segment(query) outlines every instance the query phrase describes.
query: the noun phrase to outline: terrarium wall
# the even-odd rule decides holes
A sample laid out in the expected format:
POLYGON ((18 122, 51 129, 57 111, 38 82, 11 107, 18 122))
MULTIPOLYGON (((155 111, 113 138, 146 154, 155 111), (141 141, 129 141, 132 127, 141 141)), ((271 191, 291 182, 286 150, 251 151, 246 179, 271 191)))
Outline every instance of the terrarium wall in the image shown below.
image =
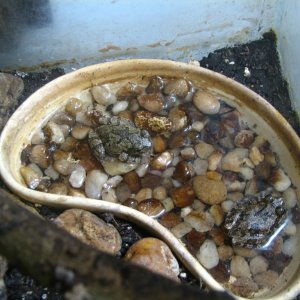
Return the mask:
MULTIPOLYGON (((145 0, 105 0, 101 1, 93 0, 88 1, 82 0, 29 0, 25 1, 9 0, 2 0, 0 6, 0 68, 11 68, 30 67, 34 69, 41 65, 48 67, 59 64, 68 67, 79 67, 98 62, 126 58, 156 58, 171 59, 179 61, 188 61, 192 59, 200 59, 206 54, 224 46, 247 42, 261 38, 261 34, 272 28, 278 33, 281 56, 285 73, 291 85, 293 99, 300 99, 300 86, 296 84, 299 73, 300 59, 296 52, 299 48, 300 38, 297 30, 299 21, 300 5, 297 0, 286 1, 282 0, 207 0, 203 1, 191 0, 184 1, 180 0, 149 1, 145 0)), ((296 101, 295 106, 300 107, 300 100, 296 101)))

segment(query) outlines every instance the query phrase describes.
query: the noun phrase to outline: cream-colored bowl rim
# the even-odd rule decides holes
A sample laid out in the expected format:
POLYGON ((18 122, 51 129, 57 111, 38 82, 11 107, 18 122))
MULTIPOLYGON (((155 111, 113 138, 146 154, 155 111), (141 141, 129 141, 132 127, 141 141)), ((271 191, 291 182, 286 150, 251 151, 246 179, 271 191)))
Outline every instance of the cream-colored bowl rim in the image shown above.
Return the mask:
MULTIPOLYGON (((291 178, 293 183, 299 191, 300 177, 300 139, 285 119, 264 99, 246 87, 222 75, 197 66, 165 60, 137 59, 139 60, 123 60, 94 65, 83 68, 58 78, 47 84, 29 97, 15 112, 5 126, 0 139, 0 172, 3 179, 10 189, 21 197, 29 201, 55 207, 73 208, 75 207, 100 212, 110 212, 120 217, 137 223, 165 241, 180 260, 196 277, 200 277, 212 289, 221 291, 225 290, 200 264, 177 238, 155 220, 131 208, 118 204, 85 198, 42 193, 28 188, 23 184, 19 173, 20 161, 20 153, 25 144, 29 142, 32 129, 44 122, 49 112, 53 112, 71 96, 77 92, 95 85, 110 82, 125 80, 129 78, 133 80, 144 76, 163 75, 161 76, 182 77, 191 80, 198 86, 206 88, 212 92, 222 96, 252 119, 259 121, 249 125, 255 127, 257 131, 267 134, 273 147, 280 157, 286 159, 286 170, 291 178)), ((299 292, 300 282, 299 265, 295 268, 295 274, 288 279, 288 286, 284 289, 274 289, 274 295, 260 298, 264 299, 291 299, 299 292)), ((239 300, 244 298, 234 296, 239 300)))

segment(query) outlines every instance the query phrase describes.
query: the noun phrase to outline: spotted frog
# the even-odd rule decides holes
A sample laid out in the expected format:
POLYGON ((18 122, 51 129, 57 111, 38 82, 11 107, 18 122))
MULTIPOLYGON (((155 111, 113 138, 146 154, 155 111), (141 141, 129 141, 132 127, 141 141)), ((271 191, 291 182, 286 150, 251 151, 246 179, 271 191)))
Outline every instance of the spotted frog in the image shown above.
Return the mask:
POLYGON ((115 117, 109 118, 102 118, 100 125, 95 130, 91 130, 89 134, 88 141, 94 155, 100 162, 112 159, 117 159, 121 162, 130 163, 139 163, 143 157, 149 155, 152 147, 151 138, 148 131, 137 128, 131 121, 115 117))
POLYGON ((229 236, 232 240, 232 244, 238 246, 248 248, 266 248, 274 238, 283 228, 288 220, 288 212, 285 206, 284 199, 275 195, 274 196, 270 190, 266 190, 256 195, 247 195, 242 200, 238 201, 228 214, 226 215, 225 226, 229 236))

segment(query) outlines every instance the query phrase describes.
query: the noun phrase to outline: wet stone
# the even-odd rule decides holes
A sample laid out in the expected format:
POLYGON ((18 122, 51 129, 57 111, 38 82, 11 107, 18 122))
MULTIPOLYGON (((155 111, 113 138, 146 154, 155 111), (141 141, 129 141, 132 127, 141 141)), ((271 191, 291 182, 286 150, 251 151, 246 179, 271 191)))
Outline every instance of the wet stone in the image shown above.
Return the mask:
POLYGON ((185 182, 189 180, 192 176, 191 173, 190 168, 187 162, 183 161, 180 161, 176 166, 175 170, 173 174, 173 178, 181 182, 185 182))
POLYGON ((141 188, 140 179, 136 172, 134 171, 132 171, 125 174, 124 173, 123 179, 124 183, 126 183, 132 193, 137 193, 140 189, 141 188))
POLYGON ((188 248, 191 253, 195 255, 204 241, 206 237, 206 234, 202 232, 200 232, 194 229, 193 228, 190 232, 185 235, 186 243, 188 248))
POLYGON ((219 262, 219 258, 216 246, 214 242, 208 239, 204 241, 196 255, 201 264, 207 269, 211 269, 217 266, 219 262))
POLYGON ((165 209, 162 203, 159 201, 155 199, 146 199, 138 203, 137 208, 140 212, 142 212, 147 215, 151 217, 159 217, 165 210, 165 209))
POLYGON ((131 191, 129 187, 126 183, 121 182, 116 188, 115 190, 116 196, 119 202, 124 203, 131 195, 131 191))
POLYGON ((181 223, 181 217, 177 214, 173 212, 167 212, 159 219, 159 223, 160 223, 165 227, 170 229, 171 228, 172 228, 180 223, 181 223))
POLYGON ((161 177, 156 175, 150 174, 146 174, 145 176, 141 178, 141 184, 143 188, 152 188, 152 189, 158 186, 160 186, 161 181, 161 177))
POLYGON ((182 208, 188 206, 192 204, 195 198, 195 194, 193 189, 191 185, 189 184, 185 184, 185 185, 175 188, 171 191, 171 197, 174 202, 175 206, 178 207, 182 208))
POLYGON ((142 266, 152 271, 153 272, 158 273, 169 278, 178 282, 179 267, 178 263, 176 259, 167 245, 163 242, 155 238, 144 238, 132 245, 126 253, 124 258, 125 260, 142 266))
POLYGON ((210 274, 219 282, 222 283, 227 283, 230 277, 230 271, 227 265, 223 262, 219 262, 218 265, 213 268, 209 270, 210 274))
POLYGON ((99 250, 115 255, 120 251, 122 241, 120 236, 118 232, 111 224, 107 224, 101 219, 95 215, 87 211, 79 209, 70 209, 65 211, 61 214, 55 219, 55 223, 61 228, 67 231, 79 239, 83 242, 99 250))

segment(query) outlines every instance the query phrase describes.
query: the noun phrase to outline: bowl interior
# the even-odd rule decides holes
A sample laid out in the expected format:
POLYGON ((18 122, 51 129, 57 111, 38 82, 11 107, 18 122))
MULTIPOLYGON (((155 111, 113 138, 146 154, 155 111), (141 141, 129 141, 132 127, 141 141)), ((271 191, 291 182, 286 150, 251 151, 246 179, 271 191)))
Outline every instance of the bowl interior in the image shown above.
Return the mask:
MULTIPOLYGON (((99 200, 85 199, 47 194, 31 190, 25 187, 19 171, 21 164, 20 156, 24 146, 30 143, 32 134, 37 127, 41 127, 58 110, 62 109, 70 97, 83 90, 99 84, 118 82, 143 82, 144 78, 156 75, 185 78, 192 81, 194 85, 206 89, 224 99, 232 106, 236 107, 243 115, 249 126, 258 133, 268 138, 274 151, 278 154, 284 169, 297 189, 298 199, 300 188, 300 143, 299 138, 287 122, 274 108, 258 95, 232 80, 221 75, 196 66, 176 62, 155 60, 126 60, 90 66, 63 76, 46 85, 28 98, 12 116, 3 131, 0 142, 0 154, 1 158, 0 171, 3 179, 13 191, 28 200, 53 206, 80 207, 92 210, 111 210, 123 217, 127 217, 144 225, 144 219, 128 208, 124 208, 116 204, 112 206, 104 203, 99 205, 99 200)), ((300 253, 293 258, 296 263, 291 263, 281 278, 280 283, 271 293, 262 297, 276 299, 290 298, 296 295, 300 288, 300 270, 299 265, 300 253)), ((201 270, 201 276, 207 276, 209 284, 212 288, 221 289, 220 285, 210 278, 210 276, 205 270, 201 270)), ((161 228, 152 223, 147 226, 158 235, 161 228)), ((165 232, 161 235, 165 239, 171 238, 165 232)), ((196 263, 194 260, 188 263, 196 263)))

